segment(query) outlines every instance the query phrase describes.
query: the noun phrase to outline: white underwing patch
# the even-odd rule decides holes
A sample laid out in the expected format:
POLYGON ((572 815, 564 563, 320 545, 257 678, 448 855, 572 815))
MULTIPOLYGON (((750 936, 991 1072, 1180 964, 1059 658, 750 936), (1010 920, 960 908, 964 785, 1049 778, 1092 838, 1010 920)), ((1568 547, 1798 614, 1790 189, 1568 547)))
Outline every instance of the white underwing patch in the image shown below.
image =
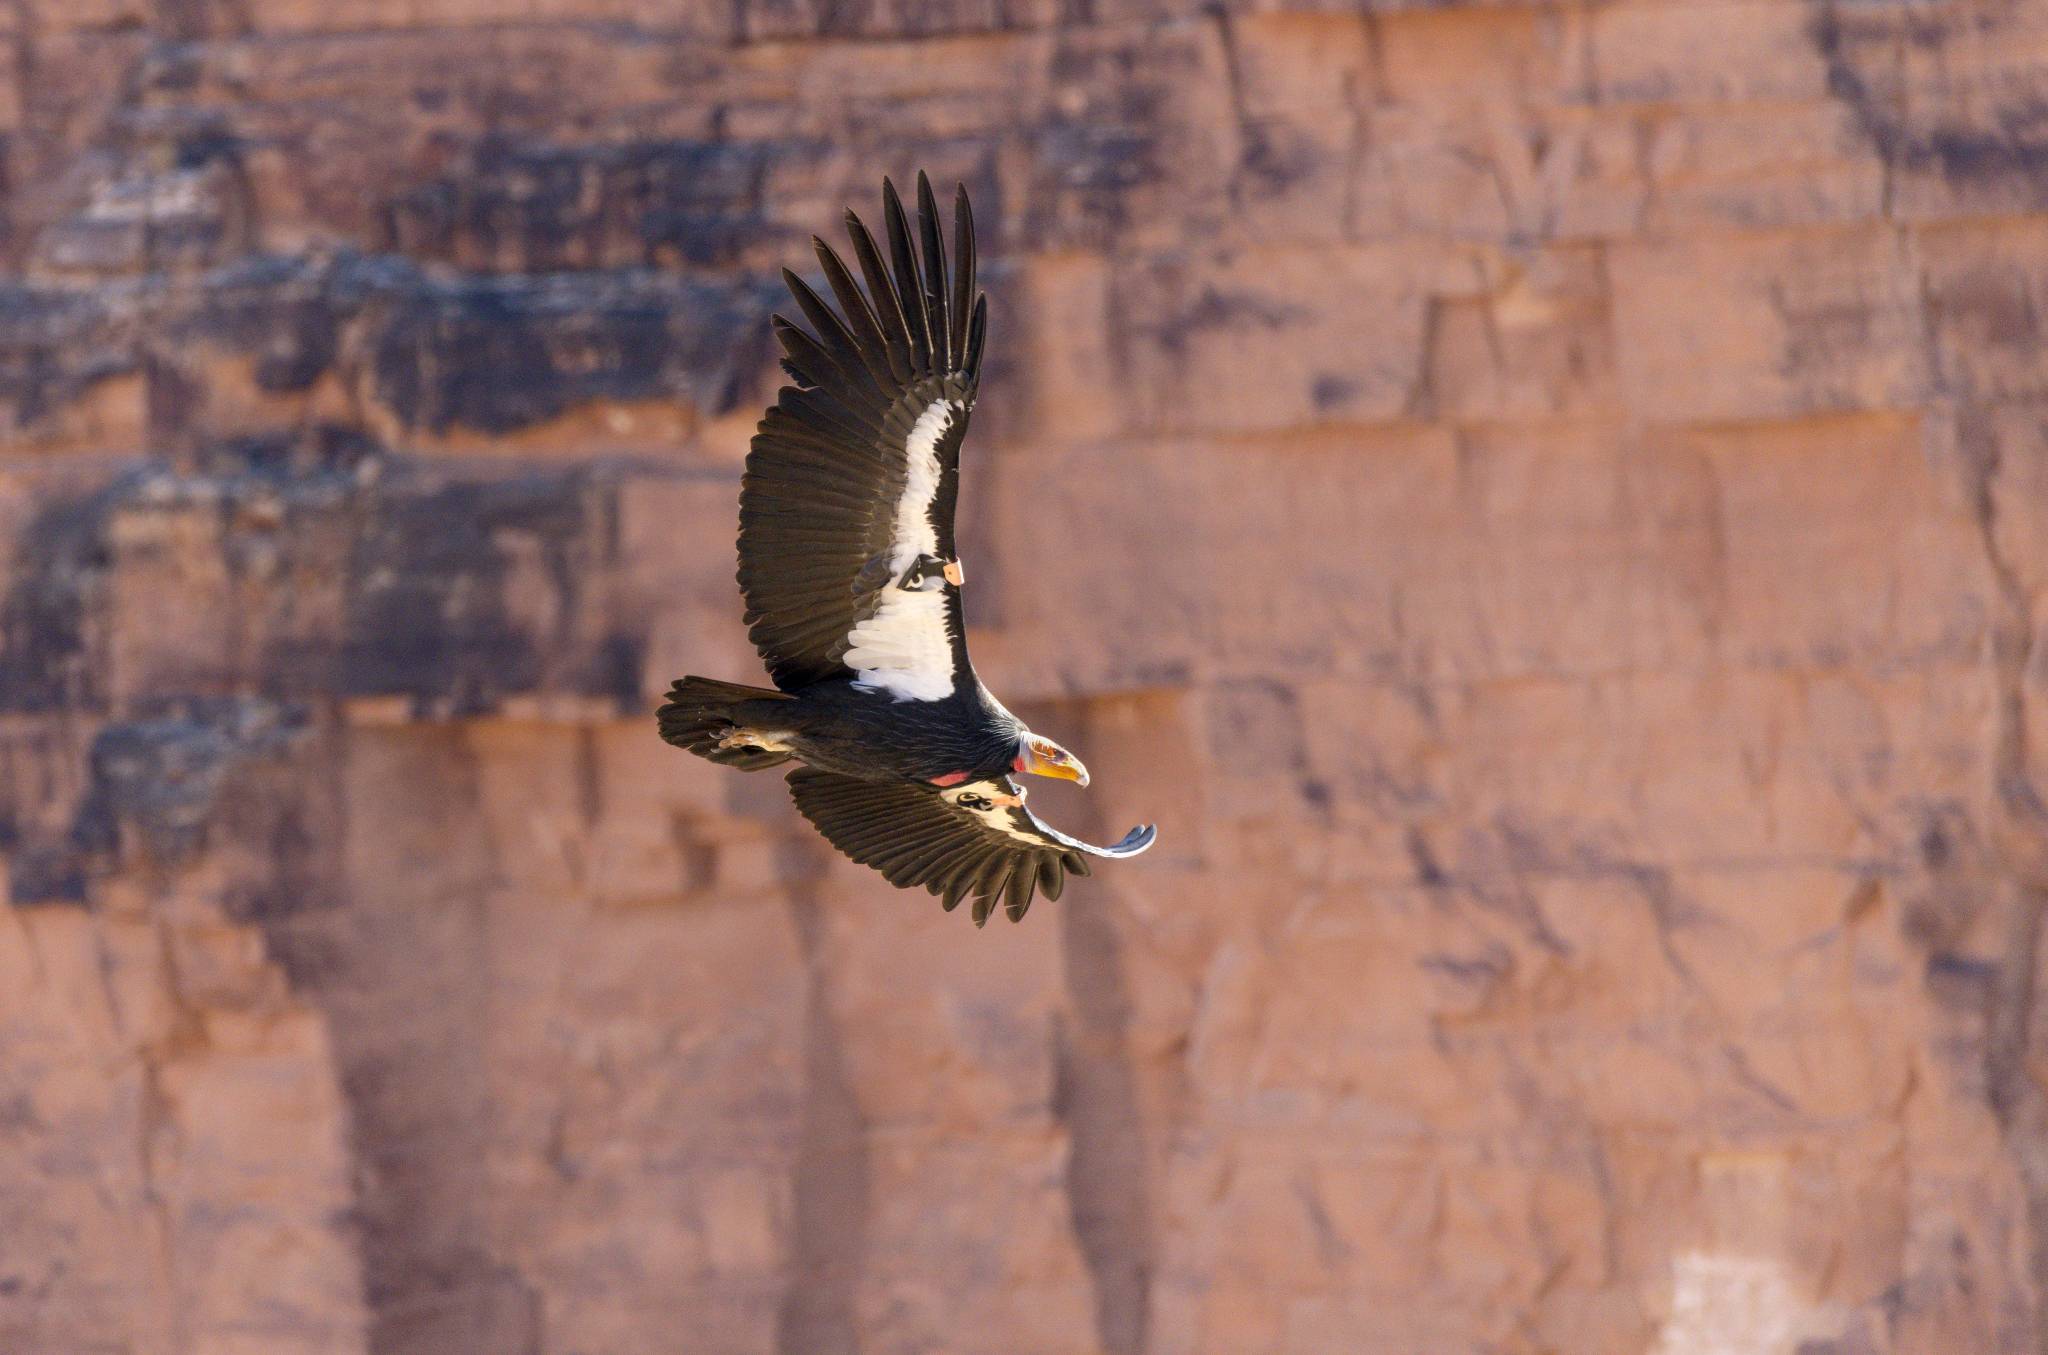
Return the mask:
MULTIPOLYGON (((940 700, 952 694, 954 679, 946 598, 943 590, 917 591, 894 588, 884 590, 877 610, 851 630, 843 661, 857 673, 856 686, 889 692, 895 700, 940 700)), ((937 531, 930 513, 942 479, 937 447, 959 411, 951 401, 940 399, 918 416, 905 443, 906 483, 896 507, 890 562, 892 576, 901 578, 920 556, 938 554, 937 531)))
POLYGON ((716 745, 722 749, 749 747, 770 752, 794 752, 794 733, 789 731, 764 731, 748 729, 735 729, 719 739, 716 745))
POLYGON ((1016 821, 1021 811, 1021 806, 992 804, 992 798, 1014 796, 1016 791, 997 781, 982 780, 968 783, 943 791, 945 799, 957 805, 962 799, 975 798, 983 802, 990 802, 986 808, 963 807, 986 827, 1019 841, 1040 847, 1048 845, 1042 836, 1018 828, 1016 821))

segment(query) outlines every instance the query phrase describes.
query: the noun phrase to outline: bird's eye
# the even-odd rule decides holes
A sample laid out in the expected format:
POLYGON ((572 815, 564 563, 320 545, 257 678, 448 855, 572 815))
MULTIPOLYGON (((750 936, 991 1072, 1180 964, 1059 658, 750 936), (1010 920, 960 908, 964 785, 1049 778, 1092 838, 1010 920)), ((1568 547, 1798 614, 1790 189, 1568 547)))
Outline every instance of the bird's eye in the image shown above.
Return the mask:
POLYGON ((962 807, 977 811, 990 807, 990 802, 984 797, 977 795, 968 795, 959 798, 957 802, 962 807))

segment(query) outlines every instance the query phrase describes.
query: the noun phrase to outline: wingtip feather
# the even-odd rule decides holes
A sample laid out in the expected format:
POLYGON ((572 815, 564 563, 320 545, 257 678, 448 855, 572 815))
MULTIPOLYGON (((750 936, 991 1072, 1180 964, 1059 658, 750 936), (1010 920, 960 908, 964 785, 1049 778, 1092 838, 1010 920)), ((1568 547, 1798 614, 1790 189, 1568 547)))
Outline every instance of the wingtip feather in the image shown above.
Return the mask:
POLYGON ((1145 824, 1134 827, 1118 844, 1116 850, 1129 855, 1135 855, 1147 850, 1152 846, 1157 836, 1156 824, 1145 824))
POLYGON ((987 310, 987 298, 985 293, 976 297, 968 330, 966 349, 961 366, 972 380, 978 381, 982 352, 986 334, 987 310))
POLYGON ((897 294, 907 325, 913 371, 928 374, 934 367, 935 343, 930 330, 926 302, 926 289, 919 265, 908 219, 892 181, 884 177, 884 221, 897 294))
POLYGON ((961 322, 949 313, 949 295, 946 253, 936 204, 927 174, 920 170, 917 189, 918 219, 918 242, 923 254, 922 301, 926 314, 933 364, 937 371, 954 367, 957 348, 954 332, 961 322))
POLYGON ((971 208, 964 183, 958 183, 956 189, 953 242, 955 261, 950 309, 952 331, 950 361, 957 370, 968 370, 967 361, 972 300, 975 294, 976 245, 971 208))

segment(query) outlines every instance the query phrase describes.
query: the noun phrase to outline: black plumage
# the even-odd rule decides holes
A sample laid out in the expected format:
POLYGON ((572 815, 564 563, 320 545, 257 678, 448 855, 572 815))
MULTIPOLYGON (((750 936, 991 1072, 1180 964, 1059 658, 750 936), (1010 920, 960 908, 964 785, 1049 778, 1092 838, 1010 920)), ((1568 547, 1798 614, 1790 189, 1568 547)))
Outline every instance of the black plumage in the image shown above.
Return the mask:
POLYGON ((1085 872, 1086 855, 1129 856, 1149 847, 1153 830, 1140 828, 1112 848, 1094 848, 1048 828, 1026 811, 1011 773, 1030 771, 1086 782, 1086 770, 1060 746, 1031 733, 985 690, 967 655, 954 527, 959 452, 977 393, 987 324, 987 298, 977 290, 973 219, 964 187, 956 195, 951 266, 929 181, 920 173, 915 230, 892 184, 884 180, 884 249, 851 211, 845 219, 860 280, 823 240, 813 240, 832 304, 792 272, 783 275, 809 329, 776 315, 771 321, 791 377, 754 436, 741 491, 738 575, 751 637, 776 687, 773 691, 694 677, 679 680, 659 714, 662 737, 711 760, 750 771, 798 760, 789 782, 799 808, 837 848, 901 886, 924 885, 952 905, 972 894, 979 924, 999 899, 1016 919, 1039 888, 1057 898, 1066 870, 1085 872))
POLYGON ((874 781, 804 768, 791 772, 789 782, 798 808, 833 845, 857 862, 873 866, 898 887, 925 886, 949 911, 970 893, 975 894, 974 921, 980 926, 1000 898, 1010 919, 1020 920, 1037 889, 1056 900, 1063 890, 1065 873, 1089 875, 1088 855, 1131 856, 1148 847, 1156 831, 1149 826, 1134 829, 1112 849, 1095 848, 1049 828, 1023 807, 1018 786, 1008 779, 968 783, 950 791, 911 781, 874 781))

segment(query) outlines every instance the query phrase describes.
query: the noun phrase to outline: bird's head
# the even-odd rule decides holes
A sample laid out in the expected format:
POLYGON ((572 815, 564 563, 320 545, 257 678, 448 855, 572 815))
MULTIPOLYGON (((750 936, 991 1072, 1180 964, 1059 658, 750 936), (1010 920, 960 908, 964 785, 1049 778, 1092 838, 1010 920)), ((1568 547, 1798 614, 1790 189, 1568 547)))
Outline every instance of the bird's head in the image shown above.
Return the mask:
POLYGON ((1088 772, 1080 760, 1058 744, 1041 736, 1027 732, 1019 738, 1017 755, 1012 765, 1012 771, 1071 780, 1084 787, 1090 782, 1088 772))

